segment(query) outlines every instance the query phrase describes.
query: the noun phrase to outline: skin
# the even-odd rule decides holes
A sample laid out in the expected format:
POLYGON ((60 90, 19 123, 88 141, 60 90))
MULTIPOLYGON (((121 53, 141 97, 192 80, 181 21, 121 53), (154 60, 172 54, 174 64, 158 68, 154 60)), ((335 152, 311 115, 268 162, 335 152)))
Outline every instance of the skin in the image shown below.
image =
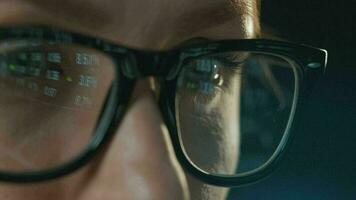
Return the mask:
MULTIPOLYGON (((138 81, 131 99, 129 108, 113 139, 107 149, 95 158, 90 164, 70 175, 59 179, 41 183, 23 185, 19 184, 0 183, 0 199, 16 200, 21 199, 35 200, 50 199, 55 200, 76 199, 80 200, 109 199, 178 199, 224 199, 227 193, 227 189, 205 185, 184 172, 175 157, 169 137, 156 102, 156 95, 159 91, 151 84, 153 79, 149 78, 138 81)), ((46 0, 0 0, 0 25, 45 25, 73 31, 110 40, 124 46, 140 49, 160 50, 169 49, 193 38, 206 38, 212 40, 252 38, 256 36, 258 23, 254 1, 246 0, 225 1, 221 0, 196 0, 193 4, 190 0, 174 1, 153 0, 149 1, 129 0, 112 0, 96 1, 66 0, 62 1, 46 0)))

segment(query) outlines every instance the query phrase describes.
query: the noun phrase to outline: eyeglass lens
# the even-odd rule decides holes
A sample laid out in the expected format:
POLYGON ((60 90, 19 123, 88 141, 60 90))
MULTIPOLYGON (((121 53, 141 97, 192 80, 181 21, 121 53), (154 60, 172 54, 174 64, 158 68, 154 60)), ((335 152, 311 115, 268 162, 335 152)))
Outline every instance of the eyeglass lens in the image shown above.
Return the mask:
POLYGON ((0 171, 17 173, 22 172, 33 172, 55 168, 73 160, 83 153, 93 137, 98 119, 111 84, 115 77, 115 64, 108 56, 94 49, 72 44, 63 44, 49 41, 12 39, 0 41, 0 171))
MULTIPOLYGON (((176 122, 183 149, 192 163, 205 172, 217 175, 237 175, 255 170, 268 163, 281 145, 293 115, 296 98, 298 78, 296 71, 296 63, 282 56, 260 52, 235 51, 214 54, 186 60, 182 65, 178 78, 175 102, 176 122)), ((93 138, 98 121, 111 85, 115 78, 115 64, 109 56, 92 48, 71 44, 65 44, 41 40, 14 40, 0 41, 0 172, 33 172, 52 169, 74 160, 84 152, 93 138)))
POLYGON ((192 163, 202 170, 210 174, 227 176, 226 175, 234 176, 239 175, 257 170, 272 159, 274 154, 282 144, 282 140, 290 123, 296 99, 297 84, 296 63, 282 56, 261 52, 235 51, 233 52, 218 53, 191 59, 183 63, 182 70, 179 75, 175 103, 177 125, 182 147, 192 163))

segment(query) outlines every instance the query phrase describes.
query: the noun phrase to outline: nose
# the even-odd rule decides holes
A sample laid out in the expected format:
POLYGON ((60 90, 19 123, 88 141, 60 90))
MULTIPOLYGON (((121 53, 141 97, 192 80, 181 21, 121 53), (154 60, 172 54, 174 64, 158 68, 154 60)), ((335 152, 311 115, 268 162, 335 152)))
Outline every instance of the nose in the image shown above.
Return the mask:
POLYGON ((129 108, 120 124, 116 133, 96 167, 93 177, 88 186, 83 192, 80 199, 125 199, 129 200, 134 199, 142 200, 147 199, 163 200, 170 199, 184 200, 189 198, 189 193, 186 178, 174 155, 173 148, 156 102, 154 92, 148 79, 138 81, 135 87, 129 108))

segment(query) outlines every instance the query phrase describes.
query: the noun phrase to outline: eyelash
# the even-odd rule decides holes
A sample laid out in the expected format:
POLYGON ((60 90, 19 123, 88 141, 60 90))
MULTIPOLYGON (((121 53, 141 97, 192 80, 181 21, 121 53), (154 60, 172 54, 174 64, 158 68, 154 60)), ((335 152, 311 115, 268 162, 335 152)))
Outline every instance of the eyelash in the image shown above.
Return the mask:
POLYGON ((203 87, 206 87, 206 83, 210 82, 210 83, 214 81, 216 87, 224 86, 221 81, 226 81, 228 84, 229 76, 242 75, 242 65, 246 60, 242 61, 239 59, 235 59, 238 57, 233 57, 226 55, 219 55, 221 56, 216 56, 208 60, 203 60, 203 59, 195 61, 192 66, 187 67, 183 72, 184 79, 187 79, 193 83, 205 83, 203 87), (233 74, 226 72, 232 70, 233 74), (204 64, 200 67, 199 64, 204 64))
MULTIPOLYGON (((205 105, 202 112, 206 112, 212 108, 220 102, 220 98, 224 93, 229 92, 228 90, 232 83, 232 80, 237 77, 241 78, 243 64, 245 60, 241 62, 241 59, 236 59, 236 57, 226 56, 221 55, 210 58, 211 63, 215 64, 219 66, 214 68, 209 68, 208 65, 204 66, 200 69, 196 69, 199 67, 199 64, 205 64, 204 62, 199 63, 199 61, 194 63, 182 70, 180 78, 178 80, 178 91, 180 90, 182 97, 190 99, 192 104, 200 111, 200 105, 205 105), (207 71, 200 71, 205 69, 207 71)), ((209 62, 205 62, 207 65, 209 62)))

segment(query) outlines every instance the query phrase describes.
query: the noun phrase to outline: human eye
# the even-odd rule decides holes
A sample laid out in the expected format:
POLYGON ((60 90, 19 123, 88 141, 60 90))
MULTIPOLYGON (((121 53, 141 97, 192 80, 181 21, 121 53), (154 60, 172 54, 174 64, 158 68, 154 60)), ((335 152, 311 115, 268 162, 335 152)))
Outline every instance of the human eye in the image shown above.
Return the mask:
POLYGON ((203 95, 210 98, 216 95, 226 89, 230 84, 233 79, 239 78, 242 74, 242 70, 244 60, 241 59, 241 56, 235 53, 223 53, 219 54, 216 54, 195 59, 186 63, 183 68, 178 79, 178 89, 186 90, 197 95, 203 95))
POLYGON ((200 62, 191 62, 191 65, 187 65, 186 71, 182 71, 180 75, 181 82, 178 86, 178 91, 176 97, 176 113, 179 129, 182 136, 183 146, 195 164, 205 171, 227 175, 251 170, 261 165, 269 159, 278 146, 280 142, 292 111, 295 97, 295 89, 297 77, 295 71, 295 62, 281 55, 262 52, 254 52, 234 52, 201 57, 210 61, 200 62), (206 90, 200 86, 207 83, 211 85, 210 90, 206 90), (204 157, 207 151, 211 157, 204 157), (190 73, 199 75, 189 76, 190 73), (199 143, 199 147, 194 144, 199 143), (196 70, 201 68, 205 70, 196 70))

